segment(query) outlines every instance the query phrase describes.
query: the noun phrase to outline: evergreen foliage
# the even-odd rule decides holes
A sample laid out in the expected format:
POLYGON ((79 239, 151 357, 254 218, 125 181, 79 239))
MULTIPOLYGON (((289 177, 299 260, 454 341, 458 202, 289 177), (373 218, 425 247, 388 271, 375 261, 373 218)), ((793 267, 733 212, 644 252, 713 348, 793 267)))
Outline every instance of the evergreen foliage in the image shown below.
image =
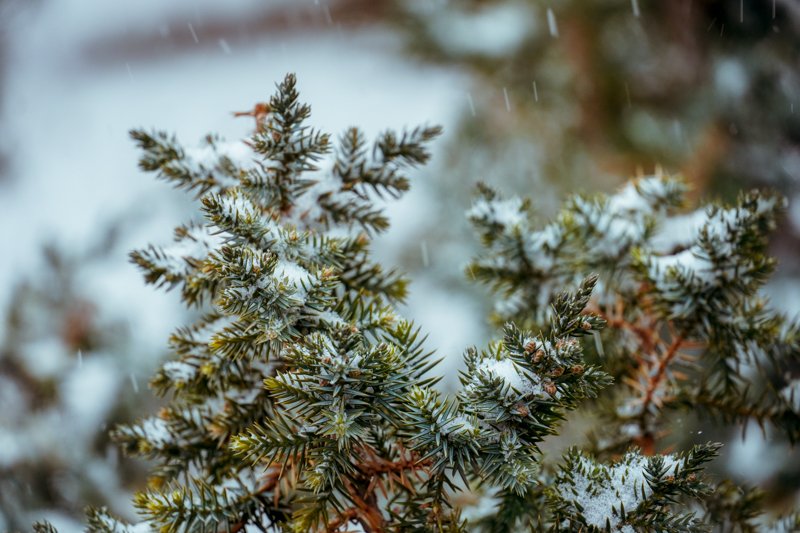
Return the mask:
MULTIPOLYGON (((793 444, 800 438, 800 418, 794 374, 800 354, 799 324, 770 309, 759 292, 775 265, 767 253, 768 238, 786 203, 773 195, 756 192, 741 195, 735 206, 714 204, 684 213, 686 186, 681 178, 659 173, 632 181, 614 195, 574 196, 553 221, 535 225, 528 201, 500 198, 494 190, 482 185, 469 216, 480 235, 486 250, 467 267, 468 274, 491 287, 498 297, 493 320, 500 322, 512 320, 530 327, 546 327, 554 310, 547 306, 557 288, 573 284, 588 271, 599 273, 596 291, 586 307, 607 322, 606 332, 596 337, 592 357, 620 385, 603 391, 592 415, 603 421, 593 428, 592 452, 607 458, 636 446, 650 456, 662 447, 660 443, 675 430, 676 412, 743 426, 752 419, 763 428, 768 423, 779 437, 793 444)), ((591 470, 586 458, 572 453, 566 460, 572 465, 567 474, 591 470)), ((754 517, 742 515, 723 519, 747 531, 754 517)), ((711 491, 705 503, 719 510, 722 502, 710 503, 722 493, 711 491)), ((678 521, 675 531, 688 526, 689 522, 678 521)))
POLYGON ((687 213, 676 212, 684 200, 685 186, 680 178, 659 174, 630 182, 616 195, 572 198, 554 221, 534 230, 525 201, 500 199, 486 186, 469 215, 482 235, 487 251, 470 265, 467 271, 500 293, 495 319, 538 325, 550 312, 546 306, 556 288, 571 284, 587 271, 599 273, 599 287, 589 307, 608 322, 611 335, 599 345, 604 366, 627 391, 617 387, 604 412, 614 423, 606 426, 607 436, 616 435, 611 441, 603 440, 603 446, 620 449, 634 443, 652 452, 654 441, 665 428, 664 412, 697 408, 726 421, 743 423, 750 419, 772 423, 792 444, 800 438, 800 419, 790 397, 791 373, 800 356, 799 325, 770 309, 758 291, 774 268, 774 261, 767 256, 767 239, 785 203, 781 198, 755 192, 742 195, 735 206, 712 205, 687 213))
POLYGON ((197 310, 198 321, 175 332, 169 341, 178 358, 163 365, 152 385, 170 401, 160 413, 113 432, 125 451, 156 460, 150 487, 134 498, 144 522, 127 526, 100 508, 89 513, 91 531, 652 531, 702 530, 729 524, 744 531, 759 524, 758 495, 739 499, 751 504, 743 510, 722 500, 738 489, 714 493, 702 467, 718 453, 718 445, 708 443, 674 455, 657 454, 656 440, 666 428, 660 413, 696 404, 727 420, 757 419, 774 423, 793 441, 797 436, 796 396, 777 393, 785 363, 796 358, 796 327, 768 310, 756 293, 773 265, 765 255, 767 234, 783 204, 774 197, 746 195, 737 206, 704 210, 692 241, 653 247, 659 228, 682 201, 683 184, 664 175, 638 181, 611 198, 574 198, 557 221, 535 232, 524 200, 502 200, 486 186, 471 214, 488 249, 469 269, 503 295, 497 315, 503 335, 484 349, 467 349, 458 393, 448 396, 436 389, 435 360, 424 348, 422 333, 396 311, 406 292, 406 278, 370 259, 371 240, 389 225, 380 203, 408 190, 407 171, 429 159, 428 144, 440 130, 424 126, 402 133, 386 132, 370 145, 357 129, 349 130, 336 141, 307 125, 311 109, 299 101, 294 75, 279 84, 252 139, 232 144, 211 136, 200 150, 187 150, 165 133, 132 132, 143 152, 141 168, 199 197, 202 217, 176 229, 173 247, 151 247, 131 254, 149 283, 179 290, 186 305, 197 310), (570 450, 558 465, 546 464, 540 444, 578 409, 598 406, 605 426, 622 440, 599 434, 591 450, 570 450), (458 501, 468 492, 490 509, 478 514, 458 501))

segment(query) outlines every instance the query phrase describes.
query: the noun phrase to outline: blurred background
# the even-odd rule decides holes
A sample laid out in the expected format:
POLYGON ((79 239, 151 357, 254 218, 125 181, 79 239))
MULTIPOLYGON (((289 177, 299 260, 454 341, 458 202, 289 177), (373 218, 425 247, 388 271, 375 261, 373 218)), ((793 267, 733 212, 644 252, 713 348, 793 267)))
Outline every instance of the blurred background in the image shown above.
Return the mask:
MULTIPOLYGON (((467 281, 462 268, 478 247, 464 216, 477 180, 529 197, 543 220, 554 214, 562 198, 575 192, 611 191, 628 177, 652 172, 658 166, 687 176, 695 198, 732 200, 741 188, 769 187, 789 197, 790 209, 772 244, 780 269, 766 291, 774 304, 794 316, 800 308, 800 4, 795 0, 417 0, 195 0, 104 2, 97 0, 0 0, 0 417, 0 531, 26 531, 34 520, 48 518, 65 532, 81 530, 84 505, 105 505, 124 518, 133 518, 129 495, 144 483, 147 465, 120 457, 105 435, 110 426, 149 413, 159 405, 147 387, 148 377, 166 354, 166 338, 185 316, 176 296, 147 287, 127 258, 129 249, 169 242, 172 228, 193 211, 191 200, 137 170, 137 153, 126 132, 134 126, 172 131, 189 146, 213 131, 231 139, 249 136, 254 124, 231 115, 266 99, 286 72, 297 72, 302 98, 313 106, 312 124, 334 135, 355 124, 371 135, 384 129, 438 123, 446 134, 435 143, 432 163, 414 175, 412 193, 388 208, 394 227, 375 244, 381 260, 406 270, 414 281, 405 313, 431 333, 427 344, 445 357, 443 388, 454 387, 462 349, 491 339, 486 292, 467 281)), ((731 445, 717 467, 738 480, 762 485, 783 498, 794 499, 800 470, 786 445, 754 430, 731 445)))

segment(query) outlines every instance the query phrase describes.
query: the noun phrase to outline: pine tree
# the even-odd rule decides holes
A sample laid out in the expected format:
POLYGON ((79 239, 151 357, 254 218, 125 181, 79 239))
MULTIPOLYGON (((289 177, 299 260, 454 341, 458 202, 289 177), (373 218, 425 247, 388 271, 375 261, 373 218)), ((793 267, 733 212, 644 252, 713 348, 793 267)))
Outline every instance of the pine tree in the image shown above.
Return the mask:
MULTIPOLYGON (((663 448, 662 440, 681 429, 674 413, 743 426, 751 419, 793 445, 800 437, 800 412, 797 401, 797 379, 793 377, 800 354, 800 325, 770 308, 759 291, 776 264, 767 254, 768 237, 786 203, 780 197, 756 192, 741 195, 735 206, 712 204, 686 213, 679 210, 685 203, 686 183, 680 178, 659 173, 630 182, 615 195, 577 196, 570 199, 555 220, 535 229, 529 202, 517 198, 501 199, 497 192, 483 185, 469 216, 481 236, 485 251, 468 266, 467 274, 489 285, 498 296, 494 317, 495 322, 515 321, 528 327, 545 327, 555 310, 549 304, 559 287, 576 283, 587 270, 598 274, 596 291, 586 307, 607 322, 606 333, 595 337, 590 358, 612 376, 617 386, 604 389, 592 415, 603 422, 594 426, 591 453, 599 457, 614 457, 635 446, 650 456, 663 448)), ((575 487, 574 472, 579 471, 578 487, 592 482, 594 476, 611 480, 621 476, 618 466, 593 471, 579 451, 570 452, 561 483, 575 487)), ((714 525, 724 518, 710 512, 723 507, 719 499, 731 497, 732 490, 716 490, 706 496, 707 520, 714 525)), ((753 526, 749 515, 723 519, 744 530, 753 526)), ((622 464, 635 463, 627 454, 622 464)), ((587 524, 602 525, 587 519, 587 524)))
MULTIPOLYGON (((144 521, 128 526, 100 508, 89 513, 91 531, 684 531, 731 527, 749 531, 761 525, 759 493, 730 485, 712 486, 703 466, 718 454, 719 445, 707 442, 667 455, 657 444, 668 424, 661 413, 697 405, 725 419, 754 418, 777 425, 792 440, 798 435, 794 393, 769 394, 784 376, 775 373, 796 356, 797 328, 766 308, 755 292, 773 266, 765 254, 766 235, 782 205, 776 197, 749 195, 733 208, 715 207, 690 218, 699 225, 691 242, 669 243, 667 252, 653 248, 658 226, 681 203, 682 182, 659 176, 632 184, 612 198, 575 198, 555 222, 535 232, 524 200, 502 200, 487 187, 470 213, 488 250, 468 270, 498 290, 500 337, 483 349, 466 349, 459 391, 449 396, 436 389, 436 360, 424 349, 422 332, 398 313, 408 282, 402 275, 375 262, 370 255, 371 240, 389 225, 381 202, 401 196, 409 187, 408 170, 429 160, 428 143, 440 132, 435 126, 382 134, 371 144, 357 128, 348 130, 335 141, 307 124, 311 108, 299 101, 295 78, 289 74, 263 109, 254 135, 247 141, 230 143, 210 135, 202 148, 188 151, 167 133, 132 131, 142 151, 141 168, 199 197, 202 217, 177 228, 172 247, 150 247, 131 254, 149 283, 177 290, 199 320, 176 331, 169 340, 177 358, 164 364, 151 383, 170 402, 158 415, 115 429, 114 436, 124 450, 156 461, 149 488, 134 498, 144 521), (543 460, 542 444, 580 411, 603 415, 602 423, 625 438, 617 441, 599 433, 592 447, 571 450, 553 465, 543 460)), ((800 524, 798 514, 785 518, 787 528, 800 524)))

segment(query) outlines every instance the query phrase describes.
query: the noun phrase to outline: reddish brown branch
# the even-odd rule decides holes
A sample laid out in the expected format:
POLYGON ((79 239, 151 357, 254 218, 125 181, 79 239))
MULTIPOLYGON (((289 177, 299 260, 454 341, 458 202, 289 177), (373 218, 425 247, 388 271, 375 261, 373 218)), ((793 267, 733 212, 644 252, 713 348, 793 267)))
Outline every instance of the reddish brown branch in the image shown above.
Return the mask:
MULTIPOLYGON (((667 369, 671 363, 679 353, 679 349, 683 346, 685 339, 681 336, 677 336, 658 359, 656 365, 657 365, 654 373, 649 370, 653 367, 643 368, 642 371, 645 375, 647 382, 641 404, 641 415, 642 419, 639 423, 643 425, 644 419, 647 415, 650 405, 659 401, 655 395, 656 392, 667 375, 667 369)), ((642 450, 645 455, 653 455, 655 452, 655 441, 656 437, 651 430, 647 430, 641 435, 635 439, 636 443, 642 450)))
POLYGON ((650 325, 645 326, 640 324, 631 322, 623 318, 621 308, 612 314, 604 311, 598 307, 593 305, 591 308, 587 308, 587 312, 598 316, 604 320, 610 328, 627 330, 636 335, 639 339, 641 349, 646 352, 653 352, 658 342, 654 328, 650 325))
POLYGON ((652 403, 655 392, 663 380, 666 375, 666 371, 669 365, 679 352, 680 347, 683 345, 685 339, 681 335, 673 340, 669 347, 664 353, 663 357, 659 358, 656 373, 650 379, 647 387, 645 391, 645 396, 643 400, 643 408, 645 412, 650 403, 652 403))
POLYGON ((383 482, 384 476, 390 484, 397 483, 407 490, 414 491, 413 486, 406 475, 410 473, 420 480, 420 473, 427 473, 431 460, 420 461, 415 453, 406 451, 402 446, 398 445, 399 457, 393 461, 380 456, 372 447, 365 445, 360 447, 358 451, 362 461, 356 467, 359 473, 356 480, 345 479, 344 484, 350 500, 356 505, 345 513, 341 513, 337 519, 328 524, 328 531, 332 531, 348 521, 353 519, 358 520, 366 532, 380 532, 385 530, 384 519, 378 504, 376 490, 380 490, 386 496, 386 489, 383 482))
POLYGON ((328 533, 332 533, 338 530, 341 526, 354 519, 358 516, 358 511, 354 508, 348 508, 339 513, 337 517, 329 522, 326 527, 326 530, 328 533))
MULTIPOLYGON (((258 495, 273 490, 275 490, 280 480, 281 472, 278 468, 273 468, 268 473, 263 484, 255 491, 254 495, 258 495)), ((245 527, 247 521, 240 521, 227 529, 227 533, 237 533, 245 527)))

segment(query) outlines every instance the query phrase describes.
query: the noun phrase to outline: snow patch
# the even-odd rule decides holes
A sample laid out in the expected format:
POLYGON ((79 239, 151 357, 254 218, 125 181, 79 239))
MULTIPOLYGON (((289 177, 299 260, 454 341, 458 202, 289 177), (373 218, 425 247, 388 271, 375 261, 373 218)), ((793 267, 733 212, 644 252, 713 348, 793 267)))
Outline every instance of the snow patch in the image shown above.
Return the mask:
MULTIPOLYGON (((571 482, 565 481, 559 483, 558 489, 563 498, 583 510, 581 514, 589 525, 605 531, 607 521, 613 531, 628 531, 630 526, 621 523, 620 513, 623 507, 628 514, 653 494, 645 476, 648 464, 648 458, 634 453, 627 453, 620 462, 612 466, 597 464, 584 456, 580 457, 571 482)), ((676 474, 682 462, 671 455, 663 455, 664 464, 667 468, 667 475, 676 474)))
POLYGON ((454 434, 457 435, 463 435, 471 433, 474 434, 477 429, 475 425, 464 415, 457 415, 457 416, 446 422, 441 427, 441 431, 448 435, 454 434))
POLYGON ((690 246, 694 241, 699 231, 705 224, 707 220, 707 212, 703 209, 699 209, 690 213, 668 217, 661 222, 655 233, 649 242, 650 247, 656 252, 671 253, 674 249, 690 246))
POLYGON ((163 446, 172 443, 174 439, 166 421, 160 418, 152 417, 144 420, 141 424, 141 428, 144 436, 147 441, 155 446, 163 446))
POLYGON ((520 393, 528 395, 540 396, 544 396, 544 389, 540 378, 535 374, 524 375, 513 361, 509 359, 499 360, 485 360, 477 367, 478 371, 490 374, 493 378, 499 378, 512 389, 520 393))
POLYGON ((174 382, 179 382, 186 383, 192 380, 197 375, 197 367, 188 363, 181 361, 169 361, 164 364, 162 368, 167 377, 174 382))
POLYGON ((523 201, 517 197, 513 197, 505 200, 491 200, 481 199, 475 202, 472 208, 468 211, 467 216, 471 219, 482 222, 486 224, 494 224, 503 226, 507 228, 522 227, 527 222, 527 218, 523 210, 523 201))

